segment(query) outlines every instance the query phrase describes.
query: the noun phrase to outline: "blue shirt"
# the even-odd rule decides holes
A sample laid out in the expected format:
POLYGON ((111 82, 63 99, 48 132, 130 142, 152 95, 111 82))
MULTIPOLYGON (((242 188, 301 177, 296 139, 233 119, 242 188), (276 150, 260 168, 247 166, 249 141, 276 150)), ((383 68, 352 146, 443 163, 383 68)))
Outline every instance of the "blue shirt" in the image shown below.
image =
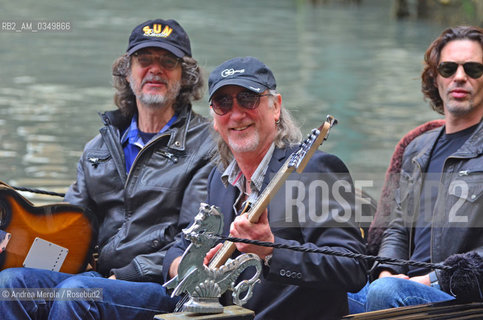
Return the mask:
POLYGON ((144 133, 139 130, 137 124, 138 116, 136 113, 132 118, 130 126, 126 130, 121 138, 121 143, 123 147, 125 157, 126 173, 129 173, 133 163, 140 150, 151 140, 151 138, 168 130, 178 117, 175 113, 172 118, 168 122, 158 133, 154 134, 144 133))

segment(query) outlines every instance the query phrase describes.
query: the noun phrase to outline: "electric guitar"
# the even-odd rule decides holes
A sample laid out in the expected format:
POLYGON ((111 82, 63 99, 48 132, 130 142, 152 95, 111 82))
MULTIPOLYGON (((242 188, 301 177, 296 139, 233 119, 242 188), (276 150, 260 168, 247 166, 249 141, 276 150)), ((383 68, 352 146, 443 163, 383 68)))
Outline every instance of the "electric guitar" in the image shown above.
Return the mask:
POLYGON ((85 212, 79 207, 63 202, 40 206, 36 206, 22 196, 10 186, 0 181, 0 269, 16 267, 34 267, 74 274, 85 270, 97 239, 97 219, 92 215, 85 212))
MULTIPOLYGON (((333 117, 328 115, 326 120, 318 129, 314 129, 307 139, 301 144, 299 149, 290 156, 276 174, 254 204, 248 204, 242 213, 248 212, 248 220, 252 223, 257 223, 261 215, 267 207, 271 199, 277 192, 291 173, 295 171, 298 173, 302 173, 306 165, 316 150, 328 137, 330 130, 338 121, 333 117)), ((211 268, 218 268, 224 264, 231 256, 237 247, 233 242, 225 241, 222 246, 211 260, 208 266, 211 268)))

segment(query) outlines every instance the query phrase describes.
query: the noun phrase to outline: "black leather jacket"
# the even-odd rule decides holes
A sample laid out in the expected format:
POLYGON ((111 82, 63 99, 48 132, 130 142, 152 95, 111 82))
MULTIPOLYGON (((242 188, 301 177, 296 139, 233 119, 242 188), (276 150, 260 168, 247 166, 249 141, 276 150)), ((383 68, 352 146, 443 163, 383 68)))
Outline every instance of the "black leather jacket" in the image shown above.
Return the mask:
POLYGON ((104 113, 100 115, 105 125, 97 136, 88 143, 78 164, 77 180, 69 189, 65 197, 66 201, 85 208, 95 213, 99 221, 99 250, 98 271, 105 276, 115 274, 117 279, 136 281, 152 281, 162 283, 162 267, 165 254, 183 228, 187 226, 191 218, 198 210, 200 202, 206 200, 206 181, 211 170, 210 157, 215 147, 210 132, 210 126, 206 119, 190 110, 181 113, 169 130, 156 136, 140 152, 134 162, 128 176, 126 173, 124 152, 120 142, 122 131, 130 125, 130 119, 124 118, 118 110, 104 113))
MULTIPOLYGON (((430 246, 431 262, 436 263, 441 262, 453 254, 475 251, 483 257, 483 122, 480 122, 476 130, 458 151, 446 159, 444 166, 431 224, 431 241, 430 246)), ((423 174, 428 163, 432 148, 441 132, 446 127, 441 127, 425 133, 409 144, 404 153, 400 181, 400 186, 396 193, 396 201, 393 219, 385 233, 379 253, 380 256, 405 259, 411 257, 414 248, 413 237, 413 225, 417 219, 423 174)), ((390 269, 394 272, 407 274, 408 266, 380 265, 373 271, 376 278, 379 270, 390 269)), ((437 272, 438 278, 440 278, 439 270, 437 272)))

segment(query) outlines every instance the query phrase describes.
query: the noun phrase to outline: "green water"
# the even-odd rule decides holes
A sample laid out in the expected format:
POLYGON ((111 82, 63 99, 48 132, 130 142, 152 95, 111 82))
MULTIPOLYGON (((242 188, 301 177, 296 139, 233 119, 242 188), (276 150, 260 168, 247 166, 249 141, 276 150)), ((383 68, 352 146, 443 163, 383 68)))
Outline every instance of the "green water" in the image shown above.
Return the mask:
MULTIPOLYGON (((0 4, 0 22, 64 21, 70 24, 72 30, 63 32, 18 32, 0 30, 0 180, 16 185, 63 191, 75 179, 77 161, 85 143, 95 135, 101 125, 97 112, 113 109, 110 71, 113 60, 126 50, 128 37, 133 27, 143 21, 154 18, 173 18, 179 21, 190 35, 193 53, 207 74, 218 64, 235 56, 256 56, 271 67, 276 77, 284 106, 291 110, 305 132, 319 125, 328 113, 340 120, 322 149, 339 155, 348 166, 355 179, 372 179, 375 186, 367 192, 376 195, 394 147, 404 133, 425 121, 439 117, 428 106, 420 92, 420 76, 424 51, 432 40, 443 30, 443 26, 428 22, 394 20, 390 14, 392 0, 366 0, 359 6, 334 1, 316 6, 301 0, 251 0, 87 1, 18 0, 0 4)), ((208 115, 207 97, 194 105, 196 111, 208 115)))

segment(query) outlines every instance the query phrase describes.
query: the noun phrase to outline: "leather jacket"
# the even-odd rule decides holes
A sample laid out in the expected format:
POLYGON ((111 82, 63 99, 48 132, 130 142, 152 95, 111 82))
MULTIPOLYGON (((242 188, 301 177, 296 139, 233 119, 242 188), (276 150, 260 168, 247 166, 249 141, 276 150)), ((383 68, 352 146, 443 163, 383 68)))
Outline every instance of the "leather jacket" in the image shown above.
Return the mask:
POLYGON ((215 145, 211 137, 210 126, 206 119, 187 108, 179 114, 177 121, 165 132, 157 135, 140 151, 133 164, 129 174, 126 173, 125 160, 120 134, 130 125, 130 119, 122 116, 119 110, 107 112, 100 115, 105 125, 100 130, 100 134, 87 143, 77 167, 77 181, 71 185, 65 197, 66 201, 91 211, 97 216, 99 223, 98 241, 99 255, 97 270, 104 276, 115 275, 117 279, 136 281, 149 281, 163 283, 162 274, 163 259, 167 250, 180 235, 181 229, 188 225, 193 214, 197 212, 200 203, 206 199, 206 180, 213 166, 210 161, 215 145))
MULTIPOLYGON (((480 122, 475 131, 461 147, 445 161, 431 223, 430 262, 435 263, 444 262, 450 255, 474 251, 483 257, 483 122, 480 122)), ((409 259, 414 249, 413 237, 414 230, 413 226, 416 221, 419 210, 419 203, 425 169, 429 161, 432 149, 444 126, 422 134, 408 145, 404 153, 399 188, 396 193, 394 216, 384 235, 379 254, 381 256, 404 259, 409 259)), ((408 267, 382 264, 373 269, 375 278, 382 269, 389 269, 397 273, 407 274, 408 267)), ((435 271, 440 281, 439 270, 435 271)))

